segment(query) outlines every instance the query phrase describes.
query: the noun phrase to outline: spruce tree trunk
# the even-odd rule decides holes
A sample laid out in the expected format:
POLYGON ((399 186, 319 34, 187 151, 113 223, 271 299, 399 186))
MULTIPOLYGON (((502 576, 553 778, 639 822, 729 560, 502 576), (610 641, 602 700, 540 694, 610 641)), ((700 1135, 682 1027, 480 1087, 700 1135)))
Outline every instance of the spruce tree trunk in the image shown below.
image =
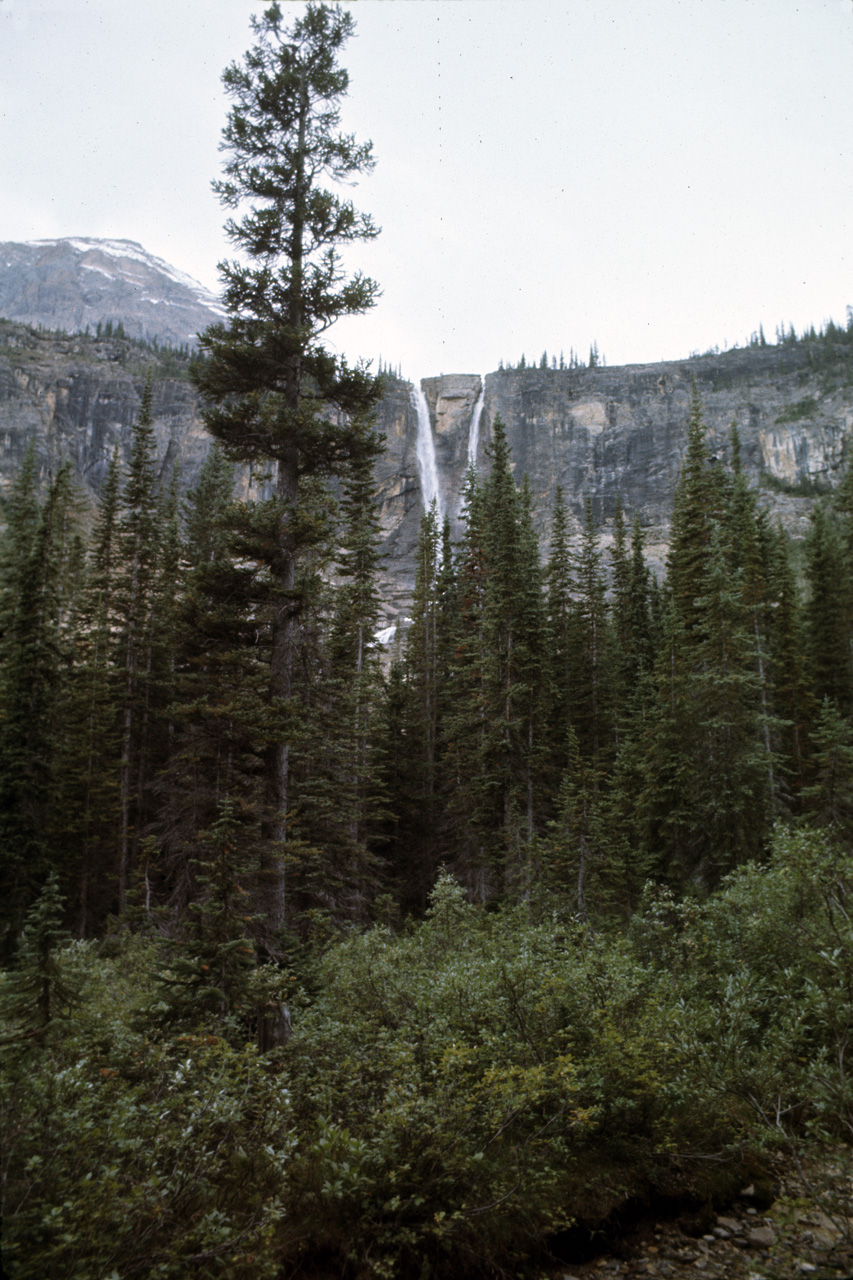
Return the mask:
MULTIPOLYGON (((277 533, 278 561, 275 566, 276 598, 272 614, 269 693, 271 705, 286 713, 292 690, 295 631, 295 612, 296 559, 293 541, 293 524, 298 498, 298 468, 294 449, 291 456, 280 458, 278 466, 277 495, 282 505, 277 533)), ((287 813, 289 782, 290 744, 287 736, 277 736, 268 749, 267 760, 264 833, 266 840, 260 869, 268 888, 267 916, 273 928, 283 927, 286 916, 286 883, 282 855, 287 833, 287 813)))

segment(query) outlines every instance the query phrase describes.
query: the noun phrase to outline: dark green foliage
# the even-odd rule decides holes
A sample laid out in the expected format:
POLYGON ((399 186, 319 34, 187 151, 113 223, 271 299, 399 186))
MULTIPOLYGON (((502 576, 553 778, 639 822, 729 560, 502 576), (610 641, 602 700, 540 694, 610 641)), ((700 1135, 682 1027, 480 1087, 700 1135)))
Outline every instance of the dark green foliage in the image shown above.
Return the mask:
POLYGON ((187 914, 187 935, 169 954, 157 980, 166 1008, 164 1018, 190 1029, 202 1027, 213 1017, 220 1028, 234 1013, 246 1012, 249 973, 255 964, 255 950, 250 938, 249 892, 251 855, 251 833, 246 824, 240 821, 232 802, 227 798, 220 803, 217 819, 208 831, 200 834, 196 857, 189 861, 197 888, 187 914))
POLYGON ((141 783, 146 778, 150 740, 151 667, 155 620, 154 583, 158 565, 160 533, 158 524, 151 380, 147 378, 134 428, 130 463, 120 502, 114 612, 116 665, 121 670, 120 767, 119 797, 120 809, 119 853, 117 869, 118 909, 124 911, 137 842, 146 817, 145 797, 141 783))
POLYGON ((585 501, 585 515, 580 547, 576 559, 576 603, 571 664, 571 718, 577 733, 582 754, 597 768, 610 751, 613 728, 612 701, 612 675, 609 662, 612 652, 608 632, 605 598, 605 585, 592 502, 588 494, 585 501))
POLYGON ((57 801, 61 814, 58 836, 68 848, 68 865, 74 868, 73 900, 76 926, 80 936, 86 936, 114 902, 114 848, 119 808, 119 723, 118 712, 121 672, 116 662, 115 635, 118 552, 120 475, 118 457, 114 454, 100 498, 92 539, 70 674, 70 734, 59 780, 57 801))
POLYGON ((788 423, 815 416, 818 406, 818 401, 813 397, 808 397, 786 407, 776 418, 777 423, 788 423))
POLYGON ((17 1062, 35 1049, 43 1048, 49 1035, 56 1030, 75 1003, 77 994, 74 982, 62 961, 61 952, 70 939, 62 925, 64 900, 60 892, 57 873, 52 870, 41 893, 27 913, 14 966, 0 989, 0 1012, 6 1029, 0 1043, 0 1055, 17 1062))
POLYGON ((337 552, 337 571, 340 581, 332 596, 327 635, 318 617, 318 634, 310 649, 321 678, 306 665, 301 682, 303 689, 302 731, 297 744, 293 832, 302 844, 302 857, 297 852, 292 887, 302 911, 319 909, 339 923, 364 920, 378 883, 377 858, 368 844, 376 834, 382 810, 379 752, 377 748, 381 679, 375 636, 379 607, 377 583, 379 526, 373 474, 374 459, 379 447, 368 423, 363 423, 364 442, 345 472, 342 487, 340 543, 337 552))
POLYGON ((421 519, 417 549, 417 564, 410 625, 406 636, 405 669, 399 664, 393 673, 387 703, 389 738, 387 743, 390 804, 395 815, 394 834, 388 852, 390 867, 406 901, 423 909, 437 869, 439 854, 437 832, 441 811, 439 792, 439 725, 446 707, 448 672, 446 645, 449 621, 443 587, 452 591, 453 566, 444 563, 443 555, 451 553, 449 545, 443 548, 435 501, 421 519))
POLYGON ((849 714, 853 701, 853 659, 848 631, 847 604, 850 574, 849 553, 833 515, 823 503, 814 508, 810 532, 806 544, 809 591, 804 610, 805 643, 809 674, 814 695, 819 701, 826 697, 834 700, 845 714, 849 714))
POLYGON ((49 843, 54 795, 65 737, 66 685, 75 617, 74 604, 79 583, 80 547, 75 535, 75 503, 68 466, 61 468, 41 503, 37 494, 34 451, 29 451, 6 510, 7 524, 0 543, 0 817, 0 886, 6 942, 20 929, 24 913, 55 859, 49 843))
POLYGON ((423 923, 396 937, 383 928, 356 933, 329 950, 314 974, 312 999, 296 998, 292 1041, 266 1058, 219 1037, 220 1014, 200 1033, 165 1034, 153 1027, 146 983, 154 944, 127 937, 111 959, 84 943, 55 956, 77 995, 73 1021, 60 1019, 23 1070, 5 1071, 0 1092, 3 1158, 4 1263, 8 1274, 25 1279, 148 1275, 260 1280, 301 1265, 371 1267, 377 1275, 418 1275, 426 1258, 435 1276, 478 1275, 542 1264, 545 1239, 576 1220, 594 1226, 632 1195, 679 1194, 722 1203, 761 1165, 761 1146, 783 1150, 813 1127, 825 1142, 844 1131, 852 1116, 843 1084, 843 1047, 853 1025, 847 977, 853 946, 846 908, 853 885, 851 861, 813 832, 779 832, 768 864, 743 867, 702 905, 651 889, 624 937, 594 932, 552 908, 482 912, 448 875, 439 877, 423 923))
POLYGON ((251 518, 263 520, 256 549, 268 569, 263 611, 270 631, 268 710, 275 727, 264 746, 265 785, 261 870, 269 882, 268 909, 271 926, 282 927, 286 916, 284 855, 290 794, 290 763, 296 724, 290 719, 300 612, 307 602, 299 567, 321 540, 310 499, 314 482, 376 447, 359 417, 378 400, 381 384, 362 367, 352 369, 320 345, 321 334, 339 317, 359 313, 372 306, 378 287, 359 273, 348 279, 340 257, 341 247, 377 235, 373 222, 323 183, 343 184, 372 169, 371 149, 339 131, 339 104, 349 80, 335 59, 354 28, 352 17, 335 6, 313 3, 287 28, 277 3, 251 21, 258 41, 241 62, 232 64, 222 77, 233 104, 222 140, 227 159, 223 179, 215 185, 225 208, 247 210, 225 228, 244 260, 220 263, 230 324, 211 326, 200 340, 206 360, 195 368, 195 381, 206 403, 205 423, 230 457, 272 469, 273 495, 251 518))
POLYGON ((233 527, 233 467, 215 447, 204 464, 197 488, 189 494, 185 507, 186 543, 184 553, 186 567, 177 604, 177 651, 173 701, 167 711, 174 730, 171 756, 161 784, 162 795, 158 831, 166 852, 168 877, 178 884, 186 880, 186 860, 201 830, 211 826, 225 794, 245 808, 257 801, 256 785, 260 770, 261 694, 266 647, 261 644, 252 610, 258 595, 258 566, 247 557, 247 547, 233 527))
POLYGON ((763 851, 774 790, 773 751, 769 733, 768 679, 762 646, 768 549, 762 521, 740 475, 737 439, 733 439, 734 478, 725 477, 706 457, 700 400, 694 394, 685 464, 676 497, 668 570, 669 599, 663 644, 658 650, 656 707, 650 729, 646 788, 640 800, 647 850, 661 858, 659 865, 676 883, 714 884, 722 872, 763 851))
POLYGON ((146 1022, 144 980, 152 957, 144 945, 129 941, 115 960, 98 960, 90 945, 61 956, 82 990, 73 1022, 52 1036, 38 1057, 28 1059, 26 1071, 5 1072, 0 1089, 3 1160, 3 1261, 5 1274, 18 1280, 103 1280, 104 1276, 182 1278, 190 1274, 206 1280, 273 1280, 288 1231, 281 1220, 281 1201, 292 1144, 286 1095, 278 1076, 261 1069, 253 1049, 233 1049, 215 1034, 162 1036, 146 1022))
POLYGON ((813 755, 811 763, 812 781, 800 792, 803 805, 813 824, 827 830, 850 850, 853 839, 853 725, 839 713, 837 706, 828 698, 824 699, 811 736, 813 755))

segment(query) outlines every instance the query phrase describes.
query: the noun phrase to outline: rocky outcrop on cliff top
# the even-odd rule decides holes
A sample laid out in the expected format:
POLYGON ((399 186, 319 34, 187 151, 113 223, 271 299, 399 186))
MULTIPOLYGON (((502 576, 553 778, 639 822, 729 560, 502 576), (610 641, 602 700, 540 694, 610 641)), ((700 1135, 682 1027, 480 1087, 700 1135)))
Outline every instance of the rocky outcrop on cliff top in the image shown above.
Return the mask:
POLYGON ((135 241, 86 238, 70 238, 22 243, 0 242, 0 316, 35 326, 72 333, 97 330, 98 324, 121 325, 129 336, 174 346, 195 345, 197 333, 226 314, 218 300, 204 286, 149 253, 135 241))

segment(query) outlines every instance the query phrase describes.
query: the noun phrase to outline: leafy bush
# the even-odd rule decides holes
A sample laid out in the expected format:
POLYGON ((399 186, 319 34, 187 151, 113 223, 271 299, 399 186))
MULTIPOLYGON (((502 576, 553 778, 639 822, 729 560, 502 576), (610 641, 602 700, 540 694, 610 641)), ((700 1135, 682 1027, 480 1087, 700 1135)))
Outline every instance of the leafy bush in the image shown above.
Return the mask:
POLYGON ((625 941, 599 939, 586 927, 532 922, 523 910, 496 915, 467 906, 460 886, 441 878, 426 922, 402 939, 378 929, 352 938, 327 956, 321 971, 321 996, 297 1021, 291 1056, 294 1117, 300 1136, 290 1171, 290 1210, 325 1248, 364 1264, 370 1256, 375 1274, 408 1274, 424 1256, 436 1270, 516 1263, 578 1218, 599 1221, 624 1197, 668 1176, 673 1152, 721 1139, 709 1124, 706 1102, 689 1085, 690 1062, 672 1039, 658 974, 631 954, 625 941))
POLYGON ((280 1199, 291 1145, 288 1098, 279 1076, 261 1070, 254 1049, 235 1050, 214 1034, 154 1039, 132 1028, 144 1003, 143 980, 152 957, 149 949, 132 942, 118 961, 97 960, 90 947, 78 946, 63 954, 65 966, 83 985, 83 999, 73 1031, 53 1040, 40 1056, 12 1059, 0 1091, 4 1161, 3 1244, 6 1273, 17 1280, 99 1280, 140 1276, 169 1280, 187 1276, 259 1279, 276 1275, 274 1242, 282 1235, 280 1199), (134 982, 121 972, 125 965, 137 974, 134 982))
MULTIPOLYGON (((107 1277, 275 1277, 323 1260, 356 1276, 473 1275, 537 1262, 551 1236, 577 1221, 598 1224, 626 1198, 660 1191, 721 1199, 755 1176, 766 1143, 799 1153, 803 1141, 837 1142, 853 1135, 853 1093, 847 1079, 844 1054, 853 1034, 853 863, 818 832, 779 829, 768 864, 741 867, 704 903, 651 887, 625 935, 608 936, 530 904, 497 914, 472 907, 453 879, 439 879, 425 921, 398 935, 377 927, 332 946, 310 975, 312 993, 293 1004, 294 1038, 264 1058, 237 1042, 233 1014, 191 1034, 165 1034, 145 986, 158 957, 155 943, 126 939, 111 960, 78 943, 61 952, 50 978, 78 999, 51 1035, 15 1040, 24 983, 7 978, 6 1078, 2 1088, 5 1261, 10 1276, 103 1280, 107 1277)), ((258 995, 278 982, 275 973, 258 970, 258 995)))

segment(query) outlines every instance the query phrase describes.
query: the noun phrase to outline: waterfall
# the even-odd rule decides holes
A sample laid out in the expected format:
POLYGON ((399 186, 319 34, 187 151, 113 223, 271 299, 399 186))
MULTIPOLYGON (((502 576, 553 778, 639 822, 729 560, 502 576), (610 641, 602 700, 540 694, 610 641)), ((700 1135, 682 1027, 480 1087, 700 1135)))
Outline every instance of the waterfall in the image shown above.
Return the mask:
POLYGON ((469 430, 468 451, 468 464, 476 466, 479 438, 480 421, 484 405, 485 395, 485 378, 483 378, 480 393, 474 408, 469 430))
POLYGON ((419 382, 412 388, 411 399, 417 415, 417 462, 425 511, 430 509, 433 499, 437 502, 439 524, 444 520, 444 503, 440 488, 432 429, 427 401, 419 382))

